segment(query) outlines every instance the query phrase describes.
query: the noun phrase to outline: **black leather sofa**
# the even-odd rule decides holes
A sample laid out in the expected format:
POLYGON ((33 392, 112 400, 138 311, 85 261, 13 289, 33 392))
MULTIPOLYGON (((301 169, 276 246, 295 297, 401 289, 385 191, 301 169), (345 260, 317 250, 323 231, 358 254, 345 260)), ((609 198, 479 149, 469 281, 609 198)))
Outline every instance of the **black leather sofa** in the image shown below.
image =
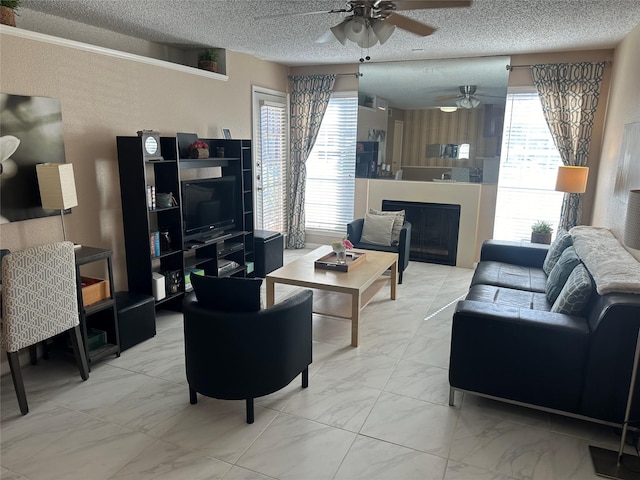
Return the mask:
MULTIPOLYGON (((458 303, 453 317, 449 375, 450 387, 450 405, 454 405, 455 391, 462 391, 608 423, 621 424, 624 417, 640 320, 640 295, 628 293, 609 293, 601 295, 594 290, 581 316, 553 313, 545 294, 546 275, 542 268, 549 246, 488 240, 483 246, 480 258, 466 299, 458 303)), ((637 383, 631 418, 640 419, 640 388, 637 383)))

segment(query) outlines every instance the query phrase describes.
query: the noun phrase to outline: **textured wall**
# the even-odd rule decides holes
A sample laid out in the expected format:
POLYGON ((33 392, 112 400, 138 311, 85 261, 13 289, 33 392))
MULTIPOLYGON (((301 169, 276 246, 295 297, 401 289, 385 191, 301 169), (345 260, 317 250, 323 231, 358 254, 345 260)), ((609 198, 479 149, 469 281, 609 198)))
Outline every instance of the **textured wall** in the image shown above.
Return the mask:
MULTIPOLYGON (((615 51, 611 89, 599 172, 593 219, 593 224, 606 226, 612 229, 618 238, 622 238, 626 208, 626 196, 618 197, 614 188, 617 173, 620 166, 620 154, 625 124, 640 122, 640 55, 640 24, 621 43, 615 51)), ((640 189, 640 151, 631 156, 631 162, 626 173, 627 189, 640 189)), ((635 257, 640 261, 640 250, 629 250, 635 257)))
MULTIPOLYGON (((154 129, 169 137, 179 132, 194 132, 203 137, 220 137, 219 127, 230 128, 234 138, 251 138, 251 86, 256 85, 282 91, 287 91, 287 67, 259 60, 248 55, 229 53, 227 57, 227 82, 98 54, 2 34, 0 92, 58 98, 62 106, 66 160, 74 165, 79 205, 65 219, 67 238, 78 243, 113 249, 116 289, 126 289, 126 277, 122 215, 119 187, 115 136, 120 135, 135 135, 139 129, 154 129)), ((59 216, 1 225, 1 247, 14 250, 63 238, 59 216)))

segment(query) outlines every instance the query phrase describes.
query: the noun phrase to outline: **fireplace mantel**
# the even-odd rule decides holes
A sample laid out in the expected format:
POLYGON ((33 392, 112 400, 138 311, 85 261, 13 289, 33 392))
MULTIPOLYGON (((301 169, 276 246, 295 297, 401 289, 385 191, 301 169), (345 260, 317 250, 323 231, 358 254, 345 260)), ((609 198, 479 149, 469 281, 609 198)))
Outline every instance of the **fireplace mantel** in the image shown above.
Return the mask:
POLYGON ((495 205, 497 193, 497 185, 459 182, 455 183, 422 182, 418 181, 364 179, 356 179, 356 198, 354 210, 354 218, 363 217, 369 208, 381 209, 382 200, 393 200, 460 205, 460 224, 456 263, 458 267, 472 268, 479 259, 480 248, 484 240, 492 238, 495 213, 495 205))

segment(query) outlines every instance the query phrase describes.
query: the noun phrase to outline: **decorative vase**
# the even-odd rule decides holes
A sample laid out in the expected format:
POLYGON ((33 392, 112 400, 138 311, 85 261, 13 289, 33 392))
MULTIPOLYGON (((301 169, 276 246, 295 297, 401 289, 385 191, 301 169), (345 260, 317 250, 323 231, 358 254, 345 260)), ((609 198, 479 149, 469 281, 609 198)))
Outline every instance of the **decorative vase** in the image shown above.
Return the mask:
POLYGON ((217 62, 215 61, 203 60, 199 60, 198 63, 198 68, 201 69, 213 72, 217 72, 217 62))
POLYGON ((10 8, 11 7, 0 6, 0 24, 16 27, 15 18, 15 14, 14 9, 10 8))
POLYGON ((346 250, 342 249, 343 250, 335 251, 337 257, 338 263, 346 263, 346 250))
POLYGON ((190 150, 190 155, 192 159, 200 159, 209 158, 209 150, 206 148, 196 148, 190 150))

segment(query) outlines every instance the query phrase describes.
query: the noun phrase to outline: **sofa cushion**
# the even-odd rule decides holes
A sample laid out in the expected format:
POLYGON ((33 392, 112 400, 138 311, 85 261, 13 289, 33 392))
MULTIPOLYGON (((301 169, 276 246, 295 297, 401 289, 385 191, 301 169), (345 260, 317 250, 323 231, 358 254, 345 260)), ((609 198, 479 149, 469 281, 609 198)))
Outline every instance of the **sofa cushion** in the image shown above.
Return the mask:
POLYGON ((505 287, 521 290, 540 292, 545 292, 547 277, 543 270, 538 268, 516 265, 493 261, 481 261, 477 266, 471 282, 471 286, 481 284, 505 287))
POLYGON ((527 291, 489 285, 476 285, 470 288, 465 300, 470 300, 511 306, 519 308, 546 311, 550 311, 551 305, 548 301, 545 293, 527 291))
POLYGON ((232 312, 252 312, 260 310, 261 306, 260 297, 260 290, 263 279, 257 278, 253 279, 226 277, 221 278, 217 277, 195 274, 191 274, 191 282, 199 305, 219 311, 232 312))
POLYGON ((371 208, 369 211, 370 214, 375 215, 382 215, 393 216, 394 218, 391 237, 391 244, 395 245, 399 243, 400 235, 401 230, 404 223, 405 215, 405 210, 393 211, 382 211, 375 209, 371 208))
POLYGON ((387 246, 391 246, 391 237, 393 225, 396 216, 384 215, 375 215, 367 214, 365 217, 361 238, 361 242, 377 245, 387 246))
POLYGON ((552 305, 556 300, 570 275, 576 266, 581 262, 577 255, 573 246, 570 246, 563 251, 548 277, 546 287, 547 298, 552 305))
POLYGON ((565 284, 551 308, 551 312, 562 313, 572 315, 580 315, 587 303, 593 291, 593 283, 590 275, 584 265, 580 263, 573 270, 569 276, 565 284))
POLYGON ((557 236, 550 246, 543 264, 543 269, 546 274, 549 275, 565 249, 572 245, 572 238, 570 234, 566 232, 558 232, 557 236))

